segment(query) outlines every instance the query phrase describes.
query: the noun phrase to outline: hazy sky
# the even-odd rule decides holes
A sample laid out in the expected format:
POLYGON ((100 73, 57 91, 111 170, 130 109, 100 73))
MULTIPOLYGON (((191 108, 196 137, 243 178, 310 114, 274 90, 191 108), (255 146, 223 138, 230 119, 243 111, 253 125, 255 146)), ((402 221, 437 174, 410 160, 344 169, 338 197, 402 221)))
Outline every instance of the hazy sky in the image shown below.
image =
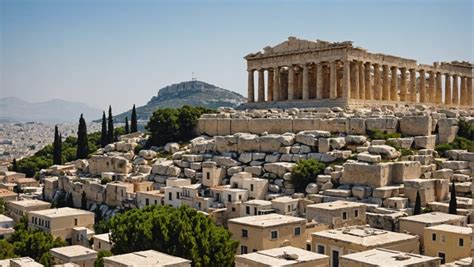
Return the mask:
POLYGON ((190 79, 193 71, 199 79, 245 95, 247 78, 244 56, 251 52, 255 52, 268 45, 274 45, 286 40, 289 35, 305 39, 319 39, 331 41, 353 40, 355 45, 363 47, 372 52, 380 52, 415 59, 420 63, 431 63, 435 61, 466 60, 473 61, 473 0, 450 0, 438 1, 432 0, 390 1, 386 0, 362 1, 282 1, 275 0, 257 1, 176 1, 47 0, 0 0, 0 96, 15 96, 31 101, 42 101, 54 98, 84 102, 102 109, 112 103, 115 113, 126 110, 134 104, 143 105, 164 86, 190 79))

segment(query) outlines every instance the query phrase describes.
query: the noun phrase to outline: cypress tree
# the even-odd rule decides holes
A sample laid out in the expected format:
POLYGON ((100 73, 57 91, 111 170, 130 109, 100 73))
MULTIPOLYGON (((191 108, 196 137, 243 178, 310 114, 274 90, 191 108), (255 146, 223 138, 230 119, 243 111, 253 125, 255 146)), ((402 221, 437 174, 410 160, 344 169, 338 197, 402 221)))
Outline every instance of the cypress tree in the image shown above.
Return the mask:
POLYGON ((130 132, 133 133, 138 131, 137 128, 137 117, 135 105, 134 103, 132 110, 131 119, 131 127, 130 132))
POLYGON ((125 134, 129 134, 130 132, 128 118, 126 115, 125 120, 125 134))
POLYGON ((454 181, 452 181, 451 191, 451 195, 449 205, 449 214, 452 214, 457 215, 457 201, 455 185, 454 181))
POLYGON ((413 215, 417 215, 421 214, 421 198, 418 190, 417 192, 415 204, 413 215))
POLYGON ((63 134, 59 133, 58 144, 58 154, 59 164, 61 165, 63 163, 62 158, 62 135, 63 134))
POLYGON ((108 131, 107 137, 108 135, 108 142, 109 144, 114 142, 115 138, 114 131, 113 119, 111 106, 109 104, 108 119, 108 126, 107 133, 108 131))
POLYGON ((53 164, 57 165, 61 165, 62 164, 61 155, 61 142, 59 133, 57 125, 55 127, 54 139, 53 146, 53 164))
POLYGON ((79 120, 78 132, 77 137, 77 145, 76 158, 79 159, 83 159, 87 158, 88 152, 88 145, 87 128, 86 123, 84 119, 82 113, 79 120))
POLYGON ((18 172, 18 168, 16 158, 14 158, 12 162, 12 171, 17 172, 18 172))
POLYGON ((85 191, 83 191, 81 197, 81 209, 86 210, 87 210, 87 199, 85 191))
POLYGON ((105 111, 103 111, 102 121, 101 136, 101 147, 105 147, 108 143, 107 130, 107 125, 105 111))

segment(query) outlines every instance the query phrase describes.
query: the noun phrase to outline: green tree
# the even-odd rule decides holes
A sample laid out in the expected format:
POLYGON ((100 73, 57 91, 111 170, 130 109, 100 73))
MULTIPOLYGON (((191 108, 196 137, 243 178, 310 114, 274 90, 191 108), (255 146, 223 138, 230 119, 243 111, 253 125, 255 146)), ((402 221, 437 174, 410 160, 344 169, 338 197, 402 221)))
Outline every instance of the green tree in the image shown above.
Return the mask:
POLYGON ((125 134, 129 134, 130 132, 129 124, 128 120, 128 116, 126 116, 125 119, 125 124, 124 128, 125 130, 125 134))
POLYGON ((87 208, 87 197, 85 191, 83 191, 81 195, 81 209, 85 210, 89 210, 87 208))
POLYGON ((77 145, 76 158, 79 159, 83 159, 87 158, 89 151, 88 145, 87 126, 82 114, 81 115, 79 121, 78 132, 77 137, 77 145))
POLYGON ((107 125, 105 111, 103 111, 102 121, 101 132, 101 147, 105 147, 108 143, 107 130, 107 125))
POLYGON ((0 198, 0 214, 5 214, 5 202, 4 200, 0 198))
POLYGON ((414 208, 413 215, 417 215, 421 214, 421 199, 419 191, 417 191, 416 199, 415 200, 415 204, 414 208))
POLYGON ((451 190, 450 194, 451 193, 449 205, 449 214, 452 214, 457 215, 457 203, 456 190, 454 181, 452 181, 451 190))
POLYGON ((196 210, 184 205, 176 209, 170 206, 153 205, 140 209, 135 209, 129 210, 122 214, 118 214, 111 218, 109 223, 111 232, 111 240, 113 243, 112 253, 117 254, 121 254, 136 251, 152 249, 176 256, 185 258, 193 261, 194 266, 232 266, 234 261, 234 255, 238 245, 237 241, 231 239, 231 233, 224 228, 216 226, 212 219, 196 211, 196 210))
POLYGON ((114 131, 114 126, 113 122, 112 109, 110 105, 109 104, 108 117, 108 127, 107 132, 108 132, 107 136, 108 138, 108 142, 109 144, 114 142, 115 138, 114 131))
POLYGON ((14 245, 10 243, 6 240, 2 239, 0 239, 0 260, 18 257, 19 256, 15 254, 14 249, 14 245))
POLYGON ((16 158, 13 158, 12 165, 12 171, 17 172, 18 172, 18 168, 16 158))
POLYGON ((94 267, 102 267, 104 266, 104 262, 103 258, 106 257, 113 256, 113 254, 109 251, 101 250, 103 251, 99 251, 98 255, 97 253, 97 258, 94 263, 94 267))
POLYGON ((325 164, 311 158, 312 159, 307 159, 299 160, 296 164, 291 173, 291 182, 294 186, 296 192, 305 192, 306 187, 308 184, 316 181, 316 177, 323 172, 325 168, 325 164))
POLYGON ((54 139, 53 146, 53 164, 57 165, 61 165, 62 163, 62 139, 60 134, 59 133, 57 125, 55 127, 54 139))
POLYGON ((134 103, 132 110, 131 119, 131 125, 130 132, 133 133, 138 131, 137 124, 137 115, 135 105, 134 103))

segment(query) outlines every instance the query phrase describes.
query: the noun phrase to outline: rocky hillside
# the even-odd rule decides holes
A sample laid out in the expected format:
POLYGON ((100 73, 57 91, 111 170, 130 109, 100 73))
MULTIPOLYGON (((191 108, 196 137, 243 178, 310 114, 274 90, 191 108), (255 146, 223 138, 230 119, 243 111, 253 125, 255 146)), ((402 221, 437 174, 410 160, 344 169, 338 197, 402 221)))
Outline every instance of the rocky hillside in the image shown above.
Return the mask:
MULTIPOLYGON (((203 106, 208 108, 229 107, 235 107, 245 102, 245 98, 239 94, 202 81, 187 81, 167 86, 159 90, 157 96, 155 96, 145 105, 137 108, 138 119, 140 120, 147 121, 154 111, 159 108, 178 108, 184 105, 199 106, 203 106)), ((131 117, 131 110, 114 117, 115 121, 120 122, 124 121, 125 116, 131 117)))

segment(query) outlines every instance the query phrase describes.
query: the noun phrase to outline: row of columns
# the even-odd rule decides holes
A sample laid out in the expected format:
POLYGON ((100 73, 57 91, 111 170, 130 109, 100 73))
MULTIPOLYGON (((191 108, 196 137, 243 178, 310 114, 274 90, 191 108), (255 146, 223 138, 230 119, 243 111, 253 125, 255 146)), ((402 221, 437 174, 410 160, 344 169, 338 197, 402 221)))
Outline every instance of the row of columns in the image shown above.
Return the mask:
MULTIPOLYGON (((258 69, 258 93, 257 102, 272 101, 280 101, 300 99, 305 100, 330 98, 398 101, 455 105, 473 105, 472 78, 444 73, 429 71, 427 80, 425 70, 408 69, 403 67, 375 64, 368 62, 344 60, 313 64, 294 65, 267 69, 267 97, 265 101, 265 69, 258 69), (442 90, 442 75, 445 76, 444 86, 445 90, 442 90), (310 89, 310 76, 314 76, 312 87, 310 89), (329 80, 324 74, 329 70, 329 80), (295 93, 300 90, 301 95, 295 93)), ((248 102, 255 102, 254 87, 254 70, 248 70, 248 102)))

